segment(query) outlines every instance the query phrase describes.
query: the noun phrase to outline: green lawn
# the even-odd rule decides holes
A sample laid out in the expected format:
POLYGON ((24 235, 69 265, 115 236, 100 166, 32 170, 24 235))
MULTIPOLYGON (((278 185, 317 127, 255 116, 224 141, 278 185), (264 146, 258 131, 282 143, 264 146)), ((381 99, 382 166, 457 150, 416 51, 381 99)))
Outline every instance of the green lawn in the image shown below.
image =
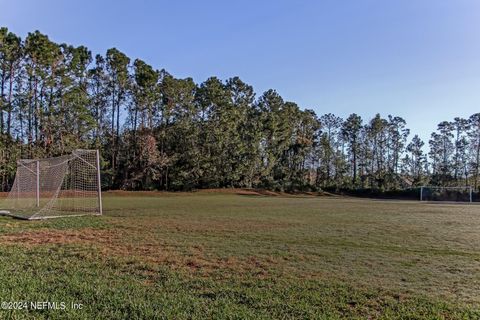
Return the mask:
POLYGON ((0 217, 0 302, 36 301, 65 302, 65 310, 18 310, 0 309, 0 319, 154 319, 158 318, 177 319, 223 318, 232 319, 325 319, 348 318, 369 319, 480 319, 480 205, 434 204, 402 201, 381 201, 323 197, 290 197, 204 193, 151 195, 145 194, 125 194, 121 196, 107 193, 104 197, 105 216, 62 219, 30 222, 0 217), (82 304, 82 309, 71 309, 71 303, 82 304))

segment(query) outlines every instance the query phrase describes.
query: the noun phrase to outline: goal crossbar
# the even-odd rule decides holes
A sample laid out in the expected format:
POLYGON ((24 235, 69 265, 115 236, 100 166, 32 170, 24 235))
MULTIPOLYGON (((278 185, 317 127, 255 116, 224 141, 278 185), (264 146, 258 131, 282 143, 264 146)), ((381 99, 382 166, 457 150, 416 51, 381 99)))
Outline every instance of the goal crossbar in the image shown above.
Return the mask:
POLYGON ((0 215, 8 215, 16 218, 32 220, 89 215, 99 215, 103 213, 101 193, 100 158, 98 150, 89 150, 77 149, 70 154, 54 158, 38 159, 25 159, 17 161, 17 170, 13 185, 6 199, 0 202, 0 215))

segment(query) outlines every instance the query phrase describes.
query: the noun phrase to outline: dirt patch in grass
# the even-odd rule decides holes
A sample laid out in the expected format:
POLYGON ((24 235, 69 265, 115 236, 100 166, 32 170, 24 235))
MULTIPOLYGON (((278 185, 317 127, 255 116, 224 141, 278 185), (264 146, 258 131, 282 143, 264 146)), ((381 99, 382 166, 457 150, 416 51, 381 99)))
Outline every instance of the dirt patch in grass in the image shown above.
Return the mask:
POLYGON ((188 191, 175 192, 163 191, 132 191, 116 190, 112 190, 105 192, 107 195, 120 196, 151 196, 174 195, 213 194, 229 194, 252 195, 263 195, 276 196, 281 195, 281 193, 267 190, 255 189, 229 188, 218 188, 214 189, 201 189, 188 192, 188 191))
POLYGON ((273 196, 278 196, 282 194, 283 193, 268 190, 260 189, 254 189, 232 188, 215 188, 213 189, 203 189, 196 191, 196 193, 205 194, 229 194, 242 195, 273 196))
POLYGON ((108 230, 82 229, 77 230, 38 230, 4 235, 0 236, 0 243, 7 244, 18 244, 28 246, 51 244, 62 244, 85 243, 111 243, 116 236, 112 231, 108 230))
POLYGON ((334 194, 326 192, 314 192, 298 191, 286 192, 274 191, 263 189, 256 189, 234 188, 227 188, 223 189, 219 188, 217 189, 204 189, 196 191, 196 193, 205 194, 230 194, 252 196, 270 196, 293 197, 306 196, 310 197, 321 196, 335 196, 334 194))
POLYGON ((189 253, 180 253, 170 246, 163 245, 159 243, 144 244, 106 245, 100 245, 99 248, 103 255, 137 259, 143 263, 167 266, 172 269, 207 277, 215 273, 227 277, 244 273, 252 273, 265 278, 279 261, 270 257, 258 257, 252 256, 241 258, 233 256, 222 258, 206 254, 200 249, 194 246, 188 249, 189 253))
POLYGON ((188 254, 178 252, 172 246, 166 245, 152 239, 151 242, 141 242, 131 241, 123 230, 100 230, 88 228, 74 230, 59 230, 43 229, 3 235, 0 236, 0 244, 7 245, 18 245, 30 248, 35 246, 54 245, 76 245, 96 247, 102 257, 112 256, 123 258, 133 258, 143 262, 168 266, 174 269, 207 276, 217 271, 229 271, 233 274, 240 272, 252 272, 260 276, 266 276, 271 266, 278 262, 272 257, 256 257, 252 256, 240 259, 235 257, 220 258, 206 255, 202 246, 198 245, 189 248, 188 254))
POLYGON ((10 234, 0 236, 0 244, 11 245, 19 245, 29 247, 48 245, 65 245, 76 244, 84 246, 89 245, 97 247, 99 252, 105 255, 113 255, 123 257, 140 257, 150 261, 167 262, 171 259, 174 262, 178 261, 169 249, 163 248, 157 244, 141 243, 135 244, 125 241, 123 232, 116 230, 98 230, 86 228, 75 230, 39 230, 10 234))
POLYGON ((299 226, 299 224, 294 222, 288 222, 268 220, 246 219, 224 219, 192 220, 184 220, 173 218, 165 218, 161 219, 149 218, 138 219, 133 223, 128 224, 130 221, 123 221, 117 225, 130 231, 128 232, 147 233, 160 233, 166 231, 171 231, 191 234, 192 233, 200 233, 209 232, 220 235, 227 234, 235 234, 249 232, 264 232, 270 230, 279 230, 299 226))
POLYGON ((108 190, 110 191, 106 191, 102 192, 102 195, 106 196, 123 197, 131 197, 133 196, 138 197, 142 197, 142 196, 146 197, 159 196, 163 195, 166 196, 171 195, 175 195, 188 194, 188 192, 183 193, 179 193, 163 191, 134 191, 114 190, 108 190))
POLYGON ((302 192, 298 191, 290 192, 282 192, 263 189, 235 188, 214 188, 210 189, 201 189, 189 192, 181 191, 183 192, 155 191, 135 191, 113 190, 105 192, 103 193, 110 196, 125 196, 123 197, 132 196, 171 196, 178 195, 211 194, 228 194, 250 196, 281 196, 283 197, 308 196, 312 197, 317 196, 328 196, 337 197, 339 196, 328 192, 302 192))

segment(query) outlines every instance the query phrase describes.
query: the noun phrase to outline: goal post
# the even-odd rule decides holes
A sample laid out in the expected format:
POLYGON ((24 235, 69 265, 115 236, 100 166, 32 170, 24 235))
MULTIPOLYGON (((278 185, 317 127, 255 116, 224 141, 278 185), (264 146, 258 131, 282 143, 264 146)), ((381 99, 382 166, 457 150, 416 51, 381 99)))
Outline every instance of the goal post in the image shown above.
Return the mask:
POLYGON ((89 215, 87 214, 99 215, 103 214, 101 191, 100 158, 99 151, 78 149, 67 155, 53 158, 39 159, 26 159, 18 160, 15 179, 12 187, 5 200, 0 203, 0 215, 7 215, 30 220, 72 216, 89 215))
POLYGON ((430 186, 429 186, 420 186, 420 201, 438 201, 461 202, 473 202, 473 189, 471 186, 457 187, 430 186))

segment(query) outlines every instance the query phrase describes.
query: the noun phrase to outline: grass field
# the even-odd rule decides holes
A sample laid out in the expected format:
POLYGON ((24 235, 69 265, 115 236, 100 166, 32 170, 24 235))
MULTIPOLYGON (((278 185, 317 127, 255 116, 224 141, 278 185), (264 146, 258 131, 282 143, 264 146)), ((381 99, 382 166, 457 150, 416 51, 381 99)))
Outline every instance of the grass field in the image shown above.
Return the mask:
POLYGON ((230 319, 334 319, 338 318, 421 319, 480 319, 480 205, 434 204, 403 201, 382 201, 326 197, 272 196, 207 193, 187 194, 151 194, 107 193, 104 197, 105 214, 101 217, 88 217, 29 222, 0 217, 0 302, 43 301, 67 303, 65 310, 13 310, 7 307, 0 309, 0 319, 154 319, 159 318, 178 319, 223 318, 230 319), (82 304, 82 309, 72 309, 71 303, 82 304))

